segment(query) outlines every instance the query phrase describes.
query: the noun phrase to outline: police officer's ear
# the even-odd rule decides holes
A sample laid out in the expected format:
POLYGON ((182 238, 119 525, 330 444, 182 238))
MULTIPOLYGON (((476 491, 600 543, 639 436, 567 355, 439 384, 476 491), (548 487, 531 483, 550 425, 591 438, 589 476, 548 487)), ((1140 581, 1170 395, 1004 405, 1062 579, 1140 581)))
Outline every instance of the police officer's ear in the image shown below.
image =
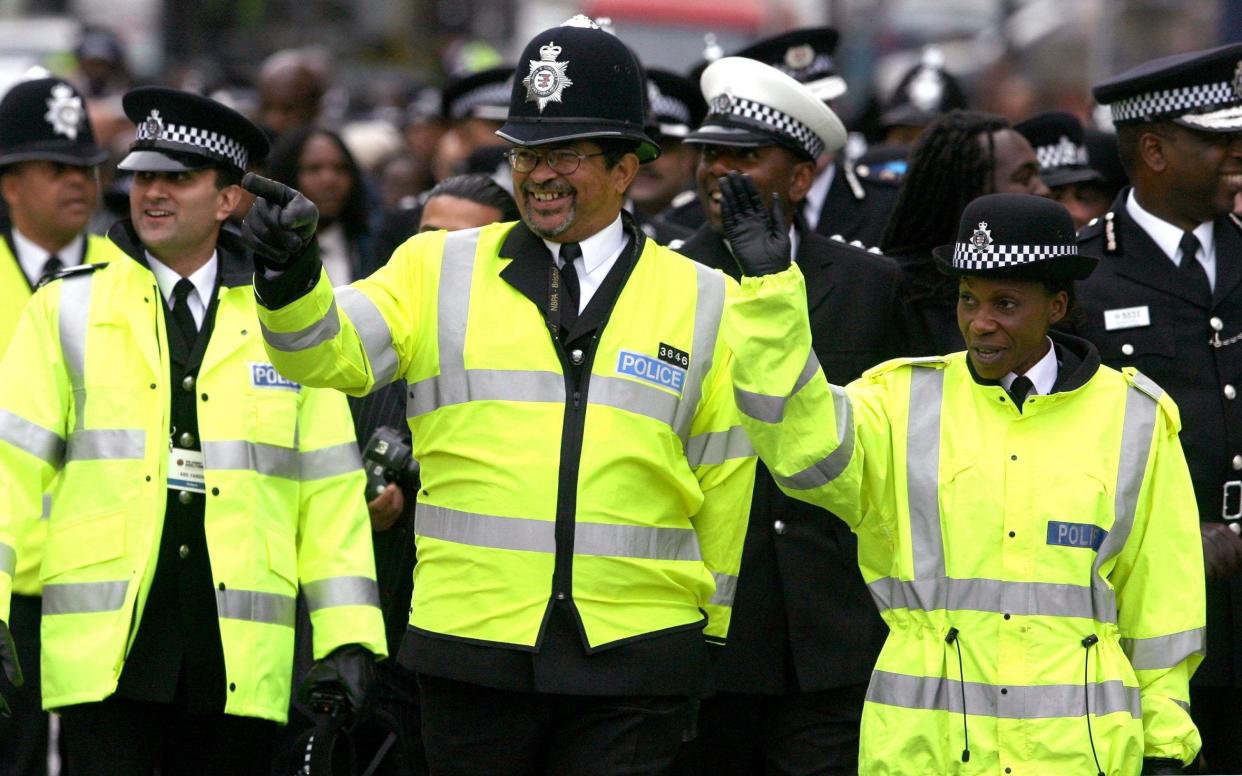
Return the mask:
POLYGON ((638 157, 635 153, 629 152, 624 154, 612 168, 608 171, 616 192, 622 194, 627 191, 635 178, 640 165, 638 157))
MULTIPOLYGON (((222 222, 238 211, 246 191, 237 183, 222 181, 218 179, 217 206, 215 216, 217 221, 222 222), (222 182, 226 185, 218 185, 222 182)), ((216 171, 217 176, 222 175, 221 171, 216 171)))
POLYGON ((1165 171, 1169 166, 1168 152, 1169 146, 1173 139, 1169 131, 1154 125, 1139 136, 1137 143, 1138 156, 1143 166, 1154 172, 1160 173, 1165 171))
POLYGON ((816 177, 816 162, 795 157, 788 191, 789 201, 795 204, 802 202, 805 198, 816 177))
POLYGON ((1069 295, 1066 290, 1062 289, 1056 291, 1049 296, 1049 325, 1051 326, 1056 324, 1065 318, 1069 309, 1069 295))

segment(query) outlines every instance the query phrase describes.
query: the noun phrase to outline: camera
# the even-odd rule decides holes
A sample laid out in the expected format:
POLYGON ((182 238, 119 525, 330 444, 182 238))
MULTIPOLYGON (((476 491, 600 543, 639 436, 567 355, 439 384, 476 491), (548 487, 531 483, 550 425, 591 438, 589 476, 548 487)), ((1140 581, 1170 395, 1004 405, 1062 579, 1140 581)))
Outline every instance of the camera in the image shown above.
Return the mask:
POLYGON ((412 456, 412 446, 401 433, 389 426, 380 426, 371 436, 362 455, 364 470, 366 474, 366 497, 368 501, 381 495, 389 483, 400 482, 417 488, 419 466, 412 456))

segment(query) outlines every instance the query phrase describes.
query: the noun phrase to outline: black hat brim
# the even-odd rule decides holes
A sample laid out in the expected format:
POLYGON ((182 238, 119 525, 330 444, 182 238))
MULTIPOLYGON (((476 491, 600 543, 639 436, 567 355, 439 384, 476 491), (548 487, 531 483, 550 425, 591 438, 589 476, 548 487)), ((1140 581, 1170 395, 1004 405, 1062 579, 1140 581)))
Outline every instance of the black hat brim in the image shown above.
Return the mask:
POLYGON ((135 172, 182 172, 199 170, 214 166, 219 163, 213 160, 188 154, 179 153, 174 156, 158 150, 144 149, 131 151, 116 167, 120 170, 135 172))
POLYGON ((0 155, 0 166, 29 161, 46 161, 81 167, 92 167, 103 163, 107 158, 107 152, 96 147, 56 146, 35 144, 24 148, 14 149, 0 155))
POLYGON ((1092 272, 1098 263, 1097 257, 1080 254, 1065 255, 1040 261, 1014 265, 992 270, 962 269, 954 266, 952 260, 956 246, 951 244, 933 248, 932 253, 936 267, 942 274, 958 278, 968 276, 991 278, 1005 278, 1036 281, 1045 280, 1085 280, 1092 272))
POLYGON ((1100 181, 1104 180, 1102 174, 1092 168, 1062 168, 1040 173, 1041 180, 1050 188, 1073 184, 1100 181))
POLYGON ((604 139, 618 139, 634 141, 638 144, 636 154, 642 164, 660 157, 660 147, 644 132, 627 127, 609 127, 587 122, 548 121, 532 122, 515 121, 511 118, 495 133, 501 138, 517 145, 530 147, 581 140, 604 139))
POLYGON ((686 137, 683 142, 690 144, 705 145, 713 145, 742 148, 751 148, 776 145, 786 148, 802 158, 807 158, 807 151, 794 140, 779 133, 765 131, 742 125, 729 125, 713 122, 701 126, 686 137))

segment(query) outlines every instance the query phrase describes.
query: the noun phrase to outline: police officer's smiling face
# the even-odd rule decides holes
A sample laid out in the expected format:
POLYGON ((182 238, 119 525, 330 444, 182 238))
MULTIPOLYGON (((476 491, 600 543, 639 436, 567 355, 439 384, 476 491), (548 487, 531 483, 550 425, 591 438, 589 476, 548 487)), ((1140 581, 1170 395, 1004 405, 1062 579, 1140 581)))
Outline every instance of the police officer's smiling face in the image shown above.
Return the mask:
POLYGON ((1242 133, 1212 133, 1193 130, 1165 122, 1154 135, 1160 143, 1146 149, 1149 164, 1158 169, 1162 188, 1172 209, 1185 219, 1184 226, 1188 228, 1231 211, 1234 197, 1242 188, 1242 133))
POLYGON ((700 201, 716 234, 723 234, 720 199, 719 179, 731 170, 745 173, 751 178, 764 202, 769 203, 773 193, 777 193, 787 216, 792 217, 794 205, 802 201, 814 180, 815 167, 813 162, 800 158, 785 148, 775 145, 755 147, 737 147, 703 144, 696 175, 697 185, 700 201))
POLYGON ((217 188, 216 170, 211 169, 176 172, 136 172, 130 194, 131 217, 136 231, 144 246, 151 254, 173 268, 206 261, 215 249, 220 224, 227 218, 240 197, 241 187, 233 185, 217 188))
POLYGON ((540 156, 534 168, 525 173, 513 168, 513 180, 517 203, 524 223, 539 236, 561 242, 577 242, 597 233, 616 219, 620 211, 625 192, 633 180, 639 164, 636 154, 626 154, 614 165, 609 167, 598 145, 589 141, 577 141, 569 144, 532 148, 540 156), (547 164, 546 153, 558 149, 568 149, 584 155, 574 172, 560 174, 547 164))
POLYGON ((1047 352, 1047 332, 1052 325, 1064 318, 1068 305, 1068 294, 1062 290, 1052 294, 1046 285, 1039 281, 967 276, 960 279, 957 312, 958 324, 968 349, 968 356, 977 373, 987 379, 999 380, 1011 372, 1023 374, 1038 362, 1047 352))

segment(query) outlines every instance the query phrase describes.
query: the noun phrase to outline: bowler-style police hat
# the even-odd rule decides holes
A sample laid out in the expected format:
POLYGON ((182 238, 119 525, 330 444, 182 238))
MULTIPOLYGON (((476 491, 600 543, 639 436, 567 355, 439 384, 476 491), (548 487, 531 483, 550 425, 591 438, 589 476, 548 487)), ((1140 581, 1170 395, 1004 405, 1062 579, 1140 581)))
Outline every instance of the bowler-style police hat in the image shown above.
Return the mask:
POLYGON ((1232 44, 1208 50, 1175 55, 1147 62, 1093 87, 1093 95, 1100 104, 1109 106, 1114 124, 1118 126, 1167 120, 1194 130, 1225 133, 1242 131, 1242 44, 1232 44))
POLYGON ((660 147, 645 133, 645 76, 635 56, 625 44, 584 16, 578 15, 561 25, 541 32, 528 43, 520 56, 510 99, 507 121, 495 134, 510 142, 522 146, 535 146, 583 139, 614 138, 634 141, 638 146, 636 153, 642 163, 659 157, 660 147))
POLYGON ((1101 174, 1089 165, 1089 158, 1082 125, 1074 115, 1061 112, 1049 112, 1034 117, 1014 126, 1014 130, 1025 137, 1034 149, 1040 168, 1039 175, 1043 182, 1050 187, 1102 180, 1101 174))
POLYGON ((452 80, 445 88, 442 97, 442 118, 456 122, 470 117, 503 122, 507 117, 514 70, 513 66, 504 66, 485 70, 452 80))
POLYGON ((218 102, 193 93, 160 87, 139 87, 125 94, 121 101, 127 117, 137 125, 136 137, 127 156, 118 164, 118 169, 139 172, 180 172, 222 166, 243 174, 252 162, 261 161, 269 152, 269 140, 258 127, 239 113, 218 102))
POLYGON ((943 52, 935 47, 928 47, 922 54, 920 62, 907 70, 883 108, 880 119, 880 126, 885 129, 898 126, 925 127, 947 112, 968 107, 964 92, 956 78, 945 69, 945 58, 943 52))
POLYGON ((792 77, 756 60, 739 57, 727 57, 715 61, 705 69, 701 77, 701 91, 708 104, 708 114, 699 129, 687 136, 686 143, 740 147, 783 146, 801 157, 813 160, 823 153, 832 153, 840 149, 846 141, 846 132, 842 123, 828 106, 792 77))
POLYGON ((955 244, 936 247, 932 251, 939 271, 952 276, 1005 277, 1032 280, 1081 280, 1089 276, 1098 259, 1079 254, 1072 217, 1064 206, 1050 199, 1027 194, 1002 193, 982 196, 969 203, 962 214, 955 244))
POLYGON ((827 26, 801 28, 758 41, 732 55, 762 62, 771 66, 807 87, 819 100, 828 101, 844 95, 847 91, 846 82, 836 73, 834 55, 839 39, 838 31, 827 26))
POLYGON ((706 111, 706 105, 697 86, 688 79, 670 71, 649 67, 646 72, 647 78, 647 93, 650 111, 648 118, 648 127, 656 131, 663 138, 683 139, 702 122, 706 111))
POLYGON ((42 78, 16 83, 0 102, 0 166, 25 161, 42 160, 83 167, 98 165, 106 159, 108 154, 97 146, 83 98, 72 85, 58 78, 42 78))

